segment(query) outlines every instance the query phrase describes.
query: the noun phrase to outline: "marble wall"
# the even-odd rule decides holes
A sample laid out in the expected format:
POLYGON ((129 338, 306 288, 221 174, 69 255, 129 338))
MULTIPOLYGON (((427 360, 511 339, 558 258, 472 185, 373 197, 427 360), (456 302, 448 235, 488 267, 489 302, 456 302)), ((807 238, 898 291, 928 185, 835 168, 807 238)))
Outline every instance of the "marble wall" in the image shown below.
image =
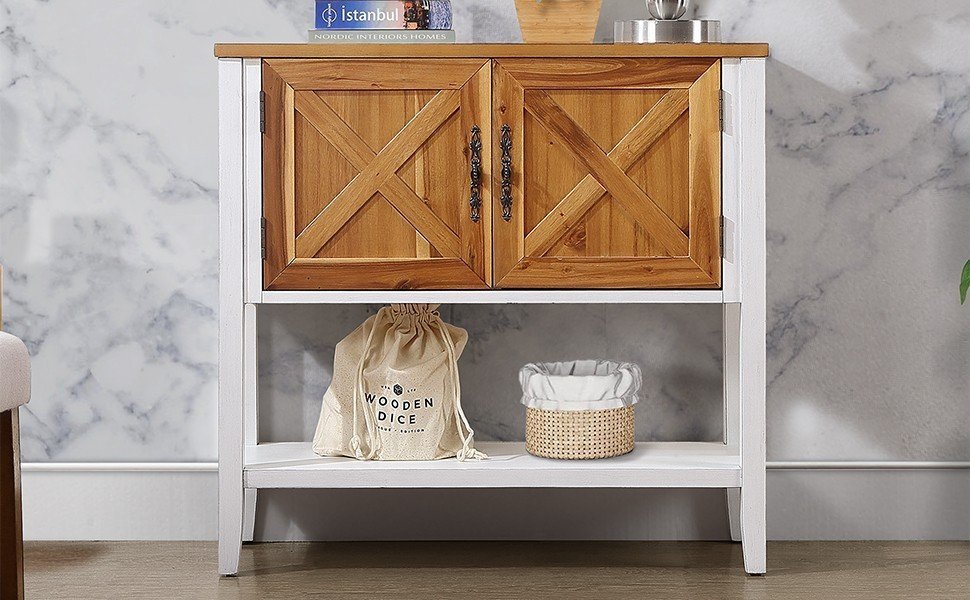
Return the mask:
MULTIPOLYGON (((216 82, 212 45, 215 41, 301 41, 310 20, 309 0, 248 0, 197 2, 66 0, 0 0, 0 261, 5 267, 3 327, 25 338, 35 359, 35 398, 21 416, 25 461, 140 460, 212 460, 216 457, 217 187, 216 82)), ((900 0, 711 0, 697 2, 696 15, 723 19, 727 39, 771 42, 768 70, 769 386, 769 459, 970 459, 970 406, 967 402, 970 312, 957 304, 956 281, 970 246, 970 5, 960 0, 918 3, 900 0)), ((481 307, 448 307, 445 317, 469 329, 474 340, 462 362, 469 415, 484 438, 511 439, 521 436, 521 410, 516 403, 515 370, 525 361, 591 355, 640 361, 651 374, 640 415, 641 439, 716 439, 720 434, 720 313, 713 307, 481 307)), ((262 311, 263 432, 269 440, 307 436, 329 375, 333 344, 374 308, 275 307, 262 311)), ((456 1, 456 25, 461 41, 512 41, 518 39, 512 0, 456 1)), ((642 16, 640 0, 606 0, 599 36, 607 36, 613 15, 642 16)))

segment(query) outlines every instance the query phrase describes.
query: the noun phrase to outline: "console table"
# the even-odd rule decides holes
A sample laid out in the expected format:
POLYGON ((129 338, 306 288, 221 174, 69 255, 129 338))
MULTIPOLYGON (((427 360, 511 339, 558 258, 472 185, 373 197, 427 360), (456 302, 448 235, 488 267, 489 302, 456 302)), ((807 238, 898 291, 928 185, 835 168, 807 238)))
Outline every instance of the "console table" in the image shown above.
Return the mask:
POLYGON ((765 56, 764 44, 331 46, 219 44, 214 51, 219 61, 220 215, 219 464, 219 572, 236 574, 242 540, 252 538, 257 489, 269 488, 694 487, 725 488, 732 539, 742 542, 746 572, 760 574, 766 571, 765 514, 765 56), (279 304, 393 303, 712 303, 724 306, 724 440, 716 443, 641 443, 627 456, 595 461, 559 461, 528 456, 520 443, 479 443, 489 455, 506 459, 477 462, 368 462, 314 456, 308 442, 259 443, 256 319, 261 305, 279 304))

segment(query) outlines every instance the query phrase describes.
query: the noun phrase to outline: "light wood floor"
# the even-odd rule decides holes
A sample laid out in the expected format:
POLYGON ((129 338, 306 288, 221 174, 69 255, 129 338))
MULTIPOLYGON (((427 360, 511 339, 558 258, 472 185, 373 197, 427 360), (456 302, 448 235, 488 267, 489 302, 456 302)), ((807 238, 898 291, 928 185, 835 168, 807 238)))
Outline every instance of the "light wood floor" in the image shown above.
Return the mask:
POLYGON ((33 542, 25 547, 27 599, 179 598, 188 599, 392 598, 396 600, 451 598, 525 598, 529 600, 580 598, 625 598, 702 599, 729 598, 924 599, 970 599, 970 543, 906 542, 806 542, 769 544, 769 574, 763 578, 743 575, 740 545, 727 543, 623 542, 518 543, 503 542, 447 543, 385 543, 257 544, 244 547, 239 577, 217 578, 214 543, 81 543, 33 542))

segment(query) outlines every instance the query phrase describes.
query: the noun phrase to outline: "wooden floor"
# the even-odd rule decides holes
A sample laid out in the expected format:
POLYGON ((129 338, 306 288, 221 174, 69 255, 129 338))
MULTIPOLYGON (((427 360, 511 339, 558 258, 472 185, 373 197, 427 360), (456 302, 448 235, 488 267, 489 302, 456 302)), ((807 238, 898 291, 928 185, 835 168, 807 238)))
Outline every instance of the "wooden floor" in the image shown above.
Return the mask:
POLYGON ((714 598, 947 599, 970 598, 970 543, 904 542, 806 542, 769 544, 769 574, 763 578, 743 575, 740 545, 728 543, 622 542, 518 543, 503 542, 447 543, 387 543, 257 544, 244 547, 240 575, 229 579, 216 576, 214 543, 82 543, 28 542, 25 555, 27 599, 162 598, 194 599, 391 598, 396 600, 450 598, 526 598, 530 600, 580 598, 628 598, 703 599, 714 598))

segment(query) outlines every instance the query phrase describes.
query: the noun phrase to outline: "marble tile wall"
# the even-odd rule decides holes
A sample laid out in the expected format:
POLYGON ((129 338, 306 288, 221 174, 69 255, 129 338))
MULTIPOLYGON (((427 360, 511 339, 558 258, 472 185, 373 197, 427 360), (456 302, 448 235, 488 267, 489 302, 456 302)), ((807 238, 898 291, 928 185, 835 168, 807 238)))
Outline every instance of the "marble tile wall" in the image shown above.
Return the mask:
MULTIPOLYGON (((524 439, 524 409, 520 403, 519 368, 528 362, 566 360, 593 357, 635 362, 643 366, 644 380, 636 427, 640 440, 722 440, 721 383, 721 307, 590 305, 535 306, 467 305, 442 307, 442 318, 469 331, 470 341, 460 361, 463 405, 479 439, 511 441, 524 439)), ((319 416, 321 399, 332 374, 334 344, 380 307, 372 306, 350 307, 272 306, 260 312, 261 436, 269 442, 311 438, 319 416)))
MULTIPOLYGON (((0 0, 0 262, 5 265, 4 327, 25 338, 35 358, 35 397, 22 416, 25 461, 129 460, 213 460, 216 454, 217 183, 216 82, 212 45, 215 41, 302 41, 310 19, 309 0, 259 0, 188 2, 75 0, 0 0)), ((769 459, 970 459, 970 405, 967 401, 970 313, 957 305, 956 280, 970 247, 970 5, 960 0, 914 3, 902 0, 712 0, 696 2, 695 15, 723 19, 726 39, 771 42, 768 70, 769 386, 769 459)), ((515 402, 515 370, 527 360, 595 355, 637 360, 658 376, 648 381, 637 434, 643 439, 715 439, 720 435, 719 390, 720 314, 713 307, 482 307, 448 307, 445 317, 471 331, 474 341, 462 363, 469 412, 483 438, 509 439, 521 436, 521 410, 515 402)), ((262 312, 263 432, 270 439, 307 436, 329 376, 332 345, 373 308, 274 308, 262 312)), ((514 41, 518 39, 512 0, 456 1, 456 27, 461 41, 514 41)), ((605 37, 614 16, 643 16, 640 0, 606 0, 598 36, 605 37)))

